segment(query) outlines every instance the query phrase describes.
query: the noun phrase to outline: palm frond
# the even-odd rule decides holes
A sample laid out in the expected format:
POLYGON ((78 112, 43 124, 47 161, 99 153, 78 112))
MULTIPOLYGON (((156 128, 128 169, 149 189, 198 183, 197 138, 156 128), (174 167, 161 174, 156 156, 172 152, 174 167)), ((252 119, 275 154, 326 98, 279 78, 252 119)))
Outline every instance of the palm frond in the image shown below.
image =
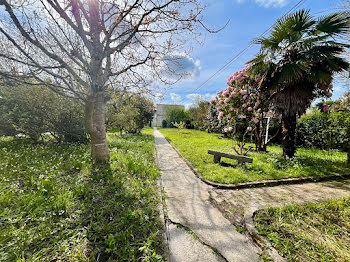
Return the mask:
POLYGON ((341 57, 335 56, 331 57, 327 57, 326 63, 327 61, 327 66, 330 72, 334 74, 342 71, 348 71, 350 65, 348 61, 341 57))
POLYGON ((293 82, 297 82, 301 80, 305 75, 305 74, 311 67, 311 65, 306 61, 302 61, 298 60, 296 61, 291 61, 288 63, 284 62, 281 66, 280 69, 279 78, 278 80, 280 84, 292 84, 293 82))
POLYGON ((303 33, 310 29, 316 22, 315 21, 311 15, 309 10, 302 9, 290 15, 287 20, 287 26, 292 34, 299 33, 303 33))
POLYGON ((265 62, 267 58, 268 54, 269 53, 263 52, 259 52, 253 59, 247 62, 247 64, 251 64, 254 63, 252 64, 263 62, 265 62))
POLYGON ((332 74, 329 73, 327 69, 326 71, 325 68, 319 67, 314 67, 310 73, 305 75, 305 79, 309 81, 309 82, 316 83, 320 86, 329 86, 332 80, 332 74))
POLYGON ((299 39, 299 40, 294 42, 289 45, 289 48, 293 49, 304 50, 308 50, 312 48, 313 46, 318 45, 321 43, 326 44, 326 40, 330 37, 325 35, 321 36, 308 35, 299 39))
POLYGON ((317 22, 316 27, 315 25, 315 30, 319 32, 325 33, 331 36, 343 35, 344 34, 349 33, 350 29, 350 24, 349 22, 350 16, 347 12, 343 12, 341 13, 336 13, 329 15, 320 17, 317 22))

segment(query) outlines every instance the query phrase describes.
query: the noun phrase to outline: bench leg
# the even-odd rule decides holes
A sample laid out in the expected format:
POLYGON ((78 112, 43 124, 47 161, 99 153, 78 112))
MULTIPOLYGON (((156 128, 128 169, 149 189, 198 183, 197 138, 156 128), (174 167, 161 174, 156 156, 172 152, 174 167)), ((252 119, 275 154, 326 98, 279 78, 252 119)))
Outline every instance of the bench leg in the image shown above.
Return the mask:
POLYGON ((241 167, 245 167, 246 165, 246 163, 244 162, 238 161, 238 165, 241 167))
POLYGON ((214 163, 220 163, 221 157, 216 155, 214 155, 214 163))

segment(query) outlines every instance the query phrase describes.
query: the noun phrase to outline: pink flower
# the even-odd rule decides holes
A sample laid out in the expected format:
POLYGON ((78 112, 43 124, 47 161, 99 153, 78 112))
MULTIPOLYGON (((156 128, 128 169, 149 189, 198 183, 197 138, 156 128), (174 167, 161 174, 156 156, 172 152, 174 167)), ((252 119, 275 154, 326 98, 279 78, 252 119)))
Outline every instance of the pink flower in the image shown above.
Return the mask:
POLYGON ((217 100, 213 98, 214 99, 210 99, 209 103, 210 101, 210 104, 212 104, 217 100))
POLYGON ((231 95, 234 99, 236 96, 235 92, 232 92, 231 95))
POLYGON ((248 92, 246 90, 242 90, 240 91, 241 95, 244 95, 248 92))
POLYGON ((220 108, 217 108, 217 111, 220 111, 220 108))
POLYGON ((259 121, 260 120, 254 117, 253 119, 252 119, 255 124, 257 124, 259 121))
POLYGON ((248 107, 248 111, 252 111, 254 109, 252 107, 248 107))
POLYGON ((228 130, 227 128, 224 128, 224 129, 225 134, 228 130))
POLYGON ((324 112, 328 112, 329 110, 329 106, 326 104, 322 105, 322 107, 324 112))
POLYGON ((234 108, 231 107, 229 110, 232 111, 234 111, 234 108))
POLYGON ((231 100, 228 98, 226 98, 224 101, 225 105, 226 104, 231 100))
POLYGON ((262 111, 262 109, 260 107, 258 110, 258 113, 261 113, 262 111))
POLYGON ((220 99, 219 104, 222 105, 223 103, 222 99, 221 101, 220 99))
POLYGON ((325 95, 329 98, 332 97, 332 93, 330 92, 329 92, 325 95))
POLYGON ((230 127, 228 129, 231 133, 233 129, 234 128, 230 127))
POLYGON ((220 112, 219 115, 220 116, 222 117, 224 113, 222 112, 220 112))
POLYGON ((247 97, 247 95, 244 95, 243 97, 244 101, 247 97))
POLYGON ((258 101, 256 102, 255 103, 255 107, 259 106, 260 102, 258 101))
POLYGON ((243 107, 247 107, 247 104, 246 103, 241 106, 243 107))
POLYGON ((220 121, 222 120, 222 116, 219 115, 218 118, 219 122, 220 121))
POLYGON ((252 127, 250 125, 247 129, 248 131, 252 131, 252 127))
POLYGON ((253 93, 249 95, 252 97, 255 95, 253 93))

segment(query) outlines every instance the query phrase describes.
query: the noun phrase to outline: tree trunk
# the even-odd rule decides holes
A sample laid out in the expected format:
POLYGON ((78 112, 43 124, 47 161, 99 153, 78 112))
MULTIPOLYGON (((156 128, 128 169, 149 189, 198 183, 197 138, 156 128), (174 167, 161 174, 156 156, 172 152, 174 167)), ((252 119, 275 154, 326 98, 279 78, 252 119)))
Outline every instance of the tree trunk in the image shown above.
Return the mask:
POLYGON ((105 112, 106 106, 106 96, 105 92, 101 91, 102 92, 95 92, 90 95, 86 104, 86 111, 87 125, 88 131, 90 135, 91 151, 92 160, 95 167, 109 167, 109 161, 110 159, 108 146, 106 138, 105 112))
POLYGON ((347 163, 350 167, 350 123, 348 123, 347 130, 347 136, 348 140, 345 145, 344 149, 346 150, 347 154, 347 163))
POLYGON ((262 134, 262 130, 263 130, 261 126, 261 125, 260 121, 259 123, 256 127, 255 136, 256 141, 255 142, 256 146, 256 150, 259 152, 265 151, 264 150, 263 144, 264 145, 262 134))
POLYGON ((296 132, 296 115, 288 116, 282 115, 282 128, 283 138, 282 142, 283 148, 283 156, 285 159, 288 158, 293 158, 295 154, 296 150, 295 134, 296 132))

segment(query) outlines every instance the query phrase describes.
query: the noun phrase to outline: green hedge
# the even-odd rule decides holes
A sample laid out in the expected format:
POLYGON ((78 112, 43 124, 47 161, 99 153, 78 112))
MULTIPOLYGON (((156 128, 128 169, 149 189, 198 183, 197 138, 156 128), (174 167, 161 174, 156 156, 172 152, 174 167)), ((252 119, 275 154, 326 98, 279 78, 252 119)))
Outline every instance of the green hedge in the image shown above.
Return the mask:
POLYGON ((335 149, 344 150, 348 140, 347 129, 350 122, 350 113, 344 112, 329 113, 317 112, 312 112, 314 113, 305 114, 298 120, 297 127, 296 141, 298 146, 307 147, 311 147, 323 149, 335 149))

